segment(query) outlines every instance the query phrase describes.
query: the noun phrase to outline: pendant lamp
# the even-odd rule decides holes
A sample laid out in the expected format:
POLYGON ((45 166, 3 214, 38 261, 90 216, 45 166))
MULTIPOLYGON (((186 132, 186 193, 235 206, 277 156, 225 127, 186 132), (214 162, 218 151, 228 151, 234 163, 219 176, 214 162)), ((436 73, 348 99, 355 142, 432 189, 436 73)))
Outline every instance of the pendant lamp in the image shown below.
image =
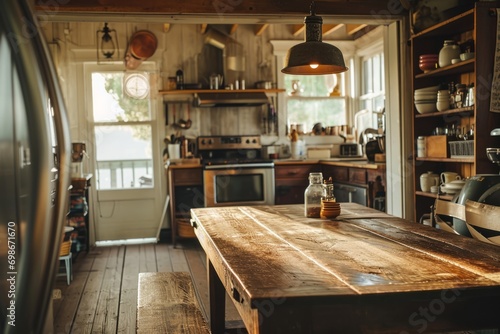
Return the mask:
POLYGON ((117 53, 118 49, 118 42, 117 33, 115 29, 110 29, 107 23, 105 23, 103 29, 97 30, 96 34, 97 48, 97 59, 98 65, 102 61, 113 61, 115 60, 120 56, 114 57, 115 53, 117 53), (112 39, 114 35, 114 40, 112 39))
POLYGON ((301 43, 290 48, 287 53, 285 60, 285 66, 281 71, 286 74, 301 75, 317 75, 341 73, 347 71, 342 53, 338 48, 330 44, 322 42, 322 18, 315 15, 315 6, 313 0, 310 9, 310 15, 304 18, 305 28, 305 42, 301 43))

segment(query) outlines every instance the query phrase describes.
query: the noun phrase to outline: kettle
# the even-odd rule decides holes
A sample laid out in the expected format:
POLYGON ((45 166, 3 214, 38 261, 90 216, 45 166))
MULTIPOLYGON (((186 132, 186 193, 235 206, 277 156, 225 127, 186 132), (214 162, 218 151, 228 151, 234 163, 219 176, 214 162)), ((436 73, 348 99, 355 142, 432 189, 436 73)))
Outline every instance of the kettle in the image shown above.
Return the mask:
POLYGON ((379 145, 379 141, 374 139, 367 141, 366 144, 364 146, 365 153, 369 161, 375 161, 375 154, 382 153, 383 153, 379 145))

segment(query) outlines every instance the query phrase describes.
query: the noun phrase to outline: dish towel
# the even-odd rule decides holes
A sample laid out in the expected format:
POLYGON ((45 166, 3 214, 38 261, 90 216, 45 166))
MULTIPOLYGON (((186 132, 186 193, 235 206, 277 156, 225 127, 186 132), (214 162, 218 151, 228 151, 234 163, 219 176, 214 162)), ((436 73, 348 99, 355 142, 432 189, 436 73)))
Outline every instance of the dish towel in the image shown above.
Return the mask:
POLYGON ((495 112, 500 112, 500 9, 497 8, 497 27, 496 38, 495 59, 493 71, 493 77, 491 90, 490 107, 490 111, 495 112))

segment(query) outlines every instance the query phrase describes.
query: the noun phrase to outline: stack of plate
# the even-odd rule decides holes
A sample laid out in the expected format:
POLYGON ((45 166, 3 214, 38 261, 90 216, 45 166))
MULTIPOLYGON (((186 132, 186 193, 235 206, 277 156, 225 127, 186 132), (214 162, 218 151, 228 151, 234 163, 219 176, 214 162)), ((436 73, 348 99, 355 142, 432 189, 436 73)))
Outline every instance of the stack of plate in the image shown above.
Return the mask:
POLYGON ((334 200, 322 200, 321 202, 321 206, 320 217, 323 218, 334 218, 338 216, 341 212, 340 203, 338 203, 334 200))

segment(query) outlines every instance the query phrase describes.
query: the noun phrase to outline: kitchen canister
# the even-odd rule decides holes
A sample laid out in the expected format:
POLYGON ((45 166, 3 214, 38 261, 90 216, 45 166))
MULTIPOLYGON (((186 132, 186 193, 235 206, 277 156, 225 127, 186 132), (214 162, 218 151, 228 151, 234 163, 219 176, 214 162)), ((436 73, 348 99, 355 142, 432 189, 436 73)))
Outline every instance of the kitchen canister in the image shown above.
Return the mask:
POLYGON ((444 67, 448 66, 452 64, 452 59, 456 59, 460 58, 460 54, 461 52, 460 48, 457 43, 453 40, 446 40, 445 39, 444 44, 439 53, 438 61, 439 67, 444 67))
POLYGON ((417 139, 417 157, 425 157, 426 155, 426 147, 425 136, 419 136, 417 139))
POLYGON ((432 186, 436 186, 439 185, 440 176, 439 175, 432 172, 432 170, 420 175, 420 186, 422 191, 425 192, 430 192, 432 186))

